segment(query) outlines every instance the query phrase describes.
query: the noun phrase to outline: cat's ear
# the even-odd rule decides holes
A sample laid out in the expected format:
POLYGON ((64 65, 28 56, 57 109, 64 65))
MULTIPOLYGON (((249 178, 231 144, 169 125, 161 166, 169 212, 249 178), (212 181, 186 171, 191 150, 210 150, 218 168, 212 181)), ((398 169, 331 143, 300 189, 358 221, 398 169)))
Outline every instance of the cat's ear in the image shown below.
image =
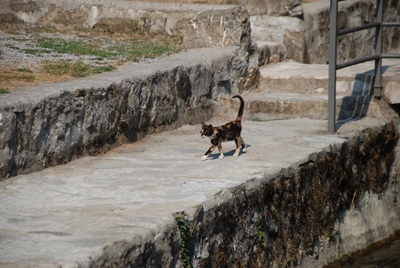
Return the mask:
POLYGON ((211 128, 213 127, 210 123, 208 127, 211 128))
POLYGON ((207 125, 203 122, 200 123, 204 126, 207 125))

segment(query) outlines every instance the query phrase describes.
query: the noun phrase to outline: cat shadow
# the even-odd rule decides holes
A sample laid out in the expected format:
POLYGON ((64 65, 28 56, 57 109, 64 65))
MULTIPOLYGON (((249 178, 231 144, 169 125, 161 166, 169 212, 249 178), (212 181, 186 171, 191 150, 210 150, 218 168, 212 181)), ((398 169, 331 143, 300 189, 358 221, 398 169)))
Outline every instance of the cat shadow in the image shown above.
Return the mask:
MULTIPOLYGON (((224 150, 224 156, 227 157, 227 156, 229 157, 233 157, 234 154, 236 150, 236 148, 225 152, 224 150)), ((210 155, 209 156, 209 160, 212 160, 219 159, 220 152, 219 154, 218 150, 217 152, 210 155)), ((248 144, 246 144, 245 147, 246 150, 250 147, 252 146, 248 144)), ((241 151, 239 155, 239 157, 243 154, 244 154, 242 150, 241 151)))

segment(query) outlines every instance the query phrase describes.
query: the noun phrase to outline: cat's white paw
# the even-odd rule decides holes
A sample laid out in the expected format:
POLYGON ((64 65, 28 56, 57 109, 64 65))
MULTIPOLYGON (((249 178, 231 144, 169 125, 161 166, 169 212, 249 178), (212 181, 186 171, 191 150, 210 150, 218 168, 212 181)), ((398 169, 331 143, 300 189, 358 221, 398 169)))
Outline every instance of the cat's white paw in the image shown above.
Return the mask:
POLYGON ((224 159, 224 155, 220 155, 219 157, 220 159, 224 159))
POLYGON ((202 156, 201 160, 205 161, 205 159, 206 161, 208 157, 209 156, 206 155, 202 156))
POLYGON ((234 154, 233 157, 238 157, 238 154, 234 154))
POLYGON ((242 151, 244 153, 246 153, 247 152, 245 148, 243 148, 242 151))

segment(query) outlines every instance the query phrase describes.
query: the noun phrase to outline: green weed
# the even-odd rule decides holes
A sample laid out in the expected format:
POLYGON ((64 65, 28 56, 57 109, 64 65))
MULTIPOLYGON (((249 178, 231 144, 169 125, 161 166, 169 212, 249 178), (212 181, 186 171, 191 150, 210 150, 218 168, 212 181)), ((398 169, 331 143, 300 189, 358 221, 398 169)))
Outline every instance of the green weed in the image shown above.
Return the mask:
POLYGON ((175 218, 179 228, 181 240, 180 251, 180 256, 182 260, 184 268, 190 268, 192 267, 190 257, 190 241, 194 235, 196 229, 192 227, 184 214, 183 214, 181 215, 180 215, 175 218))
POLYGON ((39 40, 39 45, 43 48, 47 49, 63 54, 72 54, 77 56, 90 55, 98 57, 107 58, 116 56, 116 52, 109 51, 101 48, 96 45, 92 44, 87 44, 81 41, 72 41, 64 40, 60 38, 43 38, 39 40))
POLYGON ((10 93, 10 91, 6 88, 0 88, 0 94, 10 93))
POLYGON ((33 73, 33 71, 27 68, 23 67, 21 68, 16 69, 21 72, 29 73, 33 73))
POLYGON ((74 77, 85 77, 91 75, 114 70, 116 67, 110 65, 104 66, 97 66, 83 63, 82 61, 74 62, 63 60, 58 61, 49 61, 45 63, 43 67, 45 72, 49 74, 56 75, 70 75, 74 77))
POLYGON ((263 232, 259 226, 258 235, 258 240, 260 244, 261 244, 263 248, 266 248, 267 246, 267 235, 264 231, 263 232))

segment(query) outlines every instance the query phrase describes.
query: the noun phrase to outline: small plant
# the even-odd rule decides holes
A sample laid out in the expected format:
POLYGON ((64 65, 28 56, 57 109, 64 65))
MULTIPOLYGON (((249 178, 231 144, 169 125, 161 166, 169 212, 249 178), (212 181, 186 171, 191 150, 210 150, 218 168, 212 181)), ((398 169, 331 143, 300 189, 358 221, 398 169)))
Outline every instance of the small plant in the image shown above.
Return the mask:
POLYGON ((258 240, 260 244, 261 244, 264 249, 267 247, 267 235, 263 230, 262 232, 261 227, 258 227, 258 240))
POLYGON ((184 214, 181 214, 175 218, 176 222, 177 222, 181 237, 180 254, 181 260, 182 258, 183 266, 186 268, 190 268, 192 267, 190 259, 190 251, 189 249, 190 241, 193 237, 195 232, 195 228, 191 227, 189 222, 184 214))
POLYGON ((10 93, 10 91, 8 89, 4 88, 0 88, 0 94, 10 93))

